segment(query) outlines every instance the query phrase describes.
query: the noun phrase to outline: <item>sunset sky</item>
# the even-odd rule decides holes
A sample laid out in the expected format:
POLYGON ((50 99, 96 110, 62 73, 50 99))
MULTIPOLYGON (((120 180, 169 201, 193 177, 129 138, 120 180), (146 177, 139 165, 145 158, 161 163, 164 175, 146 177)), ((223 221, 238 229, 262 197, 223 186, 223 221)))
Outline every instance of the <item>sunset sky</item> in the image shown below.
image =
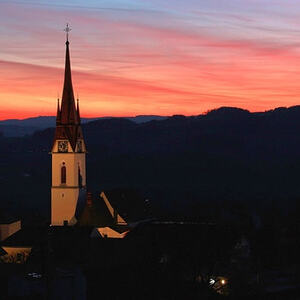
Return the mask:
POLYGON ((140 114, 170 115, 175 114, 196 115, 221 106, 234 106, 255 111, 262 111, 281 106, 300 105, 300 2, 296 0, 111 0, 79 0, 75 1, 41 0, 0 0, 0 119, 29 117, 41 115, 54 115, 56 110, 56 99, 62 92, 65 46, 65 36, 63 29, 68 21, 71 27, 70 45, 74 92, 79 94, 82 115, 87 117, 104 116, 132 116, 140 114))

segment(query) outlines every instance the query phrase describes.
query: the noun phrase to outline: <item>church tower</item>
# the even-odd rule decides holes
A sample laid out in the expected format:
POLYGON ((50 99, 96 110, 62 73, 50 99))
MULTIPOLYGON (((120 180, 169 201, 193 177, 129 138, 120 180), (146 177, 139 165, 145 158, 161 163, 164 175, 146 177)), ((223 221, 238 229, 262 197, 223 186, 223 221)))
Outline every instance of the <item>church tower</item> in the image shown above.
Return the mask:
POLYGON ((64 82, 61 106, 58 99, 57 108, 56 127, 54 140, 51 153, 52 157, 52 176, 51 199, 51 225, 60 226, 66 224, 72 225, 76 223, 75 214, 78 199, 80 191, 84 190, 86 186, 86 149, 83 137, 79 109, 79 101, 77 98, 77 108, 75 102, 71 76, 71 72, 68 35, 70 29, 68 25, 65 30, 67 34, 66 46, 65 67, 64 82))

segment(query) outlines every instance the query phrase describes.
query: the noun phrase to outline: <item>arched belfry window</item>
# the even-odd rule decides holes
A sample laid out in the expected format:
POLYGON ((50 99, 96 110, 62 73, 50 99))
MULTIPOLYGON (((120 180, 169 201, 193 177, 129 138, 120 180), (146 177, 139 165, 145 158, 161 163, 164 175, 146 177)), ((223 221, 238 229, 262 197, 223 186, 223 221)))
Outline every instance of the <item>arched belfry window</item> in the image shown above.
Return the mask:
POLYGON ((61 167, 61 184, 66 184, 66 167, 64 162, 61 167))

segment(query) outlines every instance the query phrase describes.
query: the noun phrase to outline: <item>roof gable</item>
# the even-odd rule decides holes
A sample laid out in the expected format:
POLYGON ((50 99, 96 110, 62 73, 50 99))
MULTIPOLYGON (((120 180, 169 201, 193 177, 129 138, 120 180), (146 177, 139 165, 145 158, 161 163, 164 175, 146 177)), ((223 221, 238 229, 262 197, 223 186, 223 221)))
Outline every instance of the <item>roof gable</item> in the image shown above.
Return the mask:
POLYGON ((140 221, 148 218, 149 217, 145 200, 146 200, 139 192, 133 189, 115 189, 111 190, 107 190, 103 191, 103 192, 110 204, 117 212, 125 221, 130 223, 140 221))

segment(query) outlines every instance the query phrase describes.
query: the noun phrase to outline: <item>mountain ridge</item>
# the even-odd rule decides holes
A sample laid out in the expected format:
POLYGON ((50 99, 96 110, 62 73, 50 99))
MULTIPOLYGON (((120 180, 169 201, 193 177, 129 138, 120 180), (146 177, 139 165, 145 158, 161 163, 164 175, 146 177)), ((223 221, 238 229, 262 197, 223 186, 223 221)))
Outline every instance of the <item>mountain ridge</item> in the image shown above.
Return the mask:
MULTIPOLYGON (((280 108, 262 113, 251 113, 247 111, 233 108, 223 108, 203 115, 186 117, 182 115, 175 115, 162 120, 153 120, 143 123, 138 123, 122 118, 102 119, 86 123, 82 125, 88 151, 87 164, 89 187, 92 191, 102 189, 120 187, 131 187, 140 189, 161 205, 169 209, 189 205, 197 205, 202 201, 238 201, 257 204, 277 201, 284 208, 285 202, 300 199, 300 187, 299 183, 300 165, 300 106, 288 108, 280 108)), ((0 137, 0 162, 2 170, 0 181, 3 186, 3 198, 13 202, 16 210, 25 208, 29 210, 36 206, 45 209, 48 198, 40 195, 48 195, 51 178, 51 160, 49 153, 54 135, 54 126, 23 137, 0 137), (15 189, 16 184, 22 188, 15 189)), ((2 205, 10 204, 3 200, 2 205)))
MULTIPOLYGON (((39 116, 37 117, 32 117, 24 119, 9 119, 0 121, 0 131, 4 136, 11 137, 20 137, 32 134, 36 131, 41 130, 55 126, 56 116, 39 116)), ((152 120, 160 120, 168 118, 164 116, 152 115, 138 115, 134 117, 122 117, 122 118, 130 120, 137 123, 141 123, 148 122, 152 120)), ((106 119, 117 118, 118 117, 112 117, 106 116, 108 117, 90 118, 81 118, 82 124, 98 120, 102 120, 106 119)))

